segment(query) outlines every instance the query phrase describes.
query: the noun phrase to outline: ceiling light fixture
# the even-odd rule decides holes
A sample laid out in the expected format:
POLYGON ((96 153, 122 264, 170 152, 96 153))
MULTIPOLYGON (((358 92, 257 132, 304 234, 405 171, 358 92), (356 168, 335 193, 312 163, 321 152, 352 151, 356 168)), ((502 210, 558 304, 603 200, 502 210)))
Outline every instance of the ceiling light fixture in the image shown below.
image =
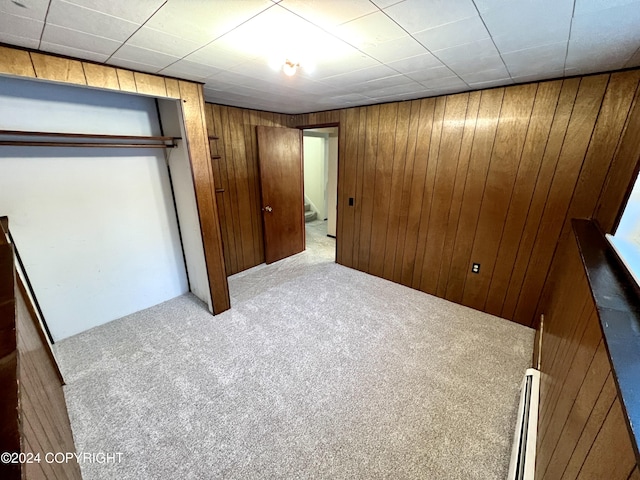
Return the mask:
POLYGON ((287 59, 282 66, 282 69, 286 76, 292 76, 296 74, 297 70, 300 66, 300 62, 294 62, 288 59, 287 59))

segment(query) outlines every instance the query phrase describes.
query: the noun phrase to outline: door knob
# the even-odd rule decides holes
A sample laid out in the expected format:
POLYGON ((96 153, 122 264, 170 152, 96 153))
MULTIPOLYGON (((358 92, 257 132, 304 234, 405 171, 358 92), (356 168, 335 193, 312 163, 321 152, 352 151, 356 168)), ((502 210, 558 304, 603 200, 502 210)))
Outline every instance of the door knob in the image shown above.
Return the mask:
POLYGON ((272 212, 273 209, 271 208, 273 207, 267 206, 263 208, 265 209, 264 210, 267 212, 272 212))

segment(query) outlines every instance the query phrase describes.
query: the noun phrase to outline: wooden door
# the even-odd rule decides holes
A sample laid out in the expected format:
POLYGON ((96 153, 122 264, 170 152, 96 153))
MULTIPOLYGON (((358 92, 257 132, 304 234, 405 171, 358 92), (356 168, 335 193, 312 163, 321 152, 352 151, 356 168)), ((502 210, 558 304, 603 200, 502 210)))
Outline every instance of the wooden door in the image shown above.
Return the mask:
POLYGON ((302 143, 302 130, 276 127, 257 126, 258 152, 262 199, 262 212, 264 231, 265 261, 269 264, 305 250, 304 204, 303 188, 302 143))

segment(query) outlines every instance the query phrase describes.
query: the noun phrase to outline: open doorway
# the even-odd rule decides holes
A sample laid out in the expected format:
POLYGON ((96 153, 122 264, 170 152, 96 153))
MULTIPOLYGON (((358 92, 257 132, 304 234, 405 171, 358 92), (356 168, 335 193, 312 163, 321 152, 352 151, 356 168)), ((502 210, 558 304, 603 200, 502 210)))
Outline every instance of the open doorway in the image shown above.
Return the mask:
POLYGON ((303 129, 303 158, 306 249, 328 257, 335 262, 335 250, 337 219, 337 187, 338 165, 338 126, 303 129))

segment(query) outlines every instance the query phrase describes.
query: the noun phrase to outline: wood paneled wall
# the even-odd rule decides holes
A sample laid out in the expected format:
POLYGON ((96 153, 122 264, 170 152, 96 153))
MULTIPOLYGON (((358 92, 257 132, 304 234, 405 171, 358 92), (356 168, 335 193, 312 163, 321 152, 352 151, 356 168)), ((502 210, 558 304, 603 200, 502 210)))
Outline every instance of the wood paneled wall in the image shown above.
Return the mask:
POLYGON ((598 317, 580 257, 575 237, 571 234, 564 238, 554 262, 542 304, 545 314, 542 348, 540 352, 541 378, 536 479, 553 480, 592 479, 627 480, 637 474, 636 459, 617 392, 598 317))
POLYGON ((187 144, 193 175, 194 187, 198 209, 210 290, 214 313, 220 313, 230 308, 230 303, 224 261, 218 211, 216 203, 214 178, 211 166, 209 146, 206 131, 202 86, 191 82, 131 71, 119 68, 19 49, 0 46, 0 75, 38 79, 55 82, 179 100, 181 104, 187 144))
POLYGON ((394 103, 297 116, 298 126, 340 121, 337 252, 338 263, 530 326, 536 322, 536 309, 559 239, 568 234, 571 217, 592 217, 601 197, 614 194, 612 183, 620 172, 616 152, 634 150, 640 127, 629 115, 635 105, 640 75, 639 70, 500 88, 399 103, 394 103), (473 261, 481 264, 480 274, 470 273, 473 261), (353 207, 348 206, 349 197, 356 199, 353 207))
POLYGON ((52 478, 81 479, 80 468, 75 459, 59 463, 46 460, 45 454, 61 452, 76 452, 62 387, 63 381, 32 304, 19 277, 15 274, 13 250, 6 240, 5 233, 6 224, 3 217, 0 233, 0 380, 2 385, 1 420, 2 436, 0 442, 2 452, 21 452, 40 456, 38 461, 15 463, 0 462, 0 471, 2 478, 13 479, 52 478))
POLYGON ((207 129, 210 136, 219 137, 210 140, 211 162, 218 190, 217 199, 223 241, 226 272, 230 275, 260 264, 264 263, 263 228, 261 208, 256 126, 288 127, 293 120, 291 116, 223 106, 206 104, 207 129))

